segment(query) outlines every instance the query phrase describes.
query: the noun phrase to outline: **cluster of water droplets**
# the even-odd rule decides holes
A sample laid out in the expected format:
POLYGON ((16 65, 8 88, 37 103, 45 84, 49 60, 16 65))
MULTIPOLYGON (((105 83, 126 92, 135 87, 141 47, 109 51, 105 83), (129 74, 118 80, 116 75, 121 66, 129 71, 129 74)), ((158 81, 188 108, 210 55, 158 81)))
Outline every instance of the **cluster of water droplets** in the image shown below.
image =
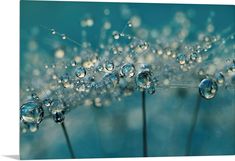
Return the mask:
MULTIPOLYGON (((55 52, 55 62, 49 65, 47 63, 43 71, 33 73, 39 75, 41 79, 37 85, 39 90, 28 90, 23 94, 27 98, 22 100, 25 102, 20 108, 21 127, 30 131, 35 132, 43 119, 51 118, 57 123, 61 123, 65 120, 65 113, 81 105, 97 107, 109 106, 112 101, 116 100, 120 100, 125 96, 129 96, 137 91, 146 92, 149 94, 156 94, 158 88, 171 88, 175 82, 187 88, 199 88, 199 94, 206 99, 211 99, 215 97, 219 87, 226 88, 234 87, 235 81, 235 60, 230 58, 229 61, 223 62, 221 56, 217 57, 217 53, 223 53, 227 50, 234 53, 235 47, 234 38, 234 34, 230 34, 229 37, 221 37, 224 35, 214 34, 211 33, 214 26, 210 23, 208 29, 211 32, 198 33, 198 39, 193 42, 185 41, 190 33, 190 22, 185 13, 178 12, 173 21, 177 24, 180 30, 174 31, 175 25, 167 25, 162 31, 141 27, 141 18, 137 16, 132 16, 122 31, 112 31, 112 22, 105 20, 101 33, 105 35, 110 32, 110 36, 104 36, 107 41, 102 40, 98 49, 93 50, 88 42, 83 42, 79 43, 64 34, 59 33, 54 29, 48 29, 52 35, 61 38, 55 44, 63 44, 65 40, 77 46, 62 48, 58 46, 55 52), (187 80, 197 84, 189 85, 183 83, 187 80), (67 56, 67 53, 73 53, 71 57, 67 56), (209 59, 213 59, 212 63, 208 63, 209 59)), ((84 30, 93 26, 95 22, 91 17, 87 17, 80 21, 84 30)), ((108 15, 111 13, 107 8, 103 14, 108 15)))

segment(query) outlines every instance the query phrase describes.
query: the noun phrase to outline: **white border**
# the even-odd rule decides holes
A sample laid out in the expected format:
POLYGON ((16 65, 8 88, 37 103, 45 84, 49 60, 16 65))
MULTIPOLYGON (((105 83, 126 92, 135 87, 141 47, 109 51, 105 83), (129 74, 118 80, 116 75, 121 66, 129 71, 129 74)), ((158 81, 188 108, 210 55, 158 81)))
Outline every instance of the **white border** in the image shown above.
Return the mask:
MULTIPOLYGON (((5 160, 11 160, 13 155, 13 157, 19 153, 19 132, 18 125, 19 91, 19 0, 1 0, 0 3, 0 42, 0 83, 0 123, 0 159, 5 160), (6 157, 6 155, 11 156, 11 157, 6 157)), ((235 5, 235 0, 197 0, 193 1, 181 0, 160 0, 156 1, 152 0, 116 0, 108 2, 127 2, 162 3, 176 3, 199 4, 229 4, 235 5)), ((144 159, 146 160, 176 160, 174 161, 189 160, 196 161, 201 160, 226 161, 230 161, 235 160, 235 156, 215 156, 211 157, 189 157, 185 158, 179 157, 152 158, 144 159)), ((137 158, 135 158, 122 159, 125 160, 133 160, 137 158)), ((98 0, 101 2, 106 2, 108 1, 102 0, 98 0)), ((138 160, 144 160, 139 157, 138 160)), ((114 160, 120 160, 118 159, 111 159, 114 160)), ((111 160, 110 158, 105 160, 111 160)), ((90 0, 84 0, 87 1, 92 1, 90 0)))

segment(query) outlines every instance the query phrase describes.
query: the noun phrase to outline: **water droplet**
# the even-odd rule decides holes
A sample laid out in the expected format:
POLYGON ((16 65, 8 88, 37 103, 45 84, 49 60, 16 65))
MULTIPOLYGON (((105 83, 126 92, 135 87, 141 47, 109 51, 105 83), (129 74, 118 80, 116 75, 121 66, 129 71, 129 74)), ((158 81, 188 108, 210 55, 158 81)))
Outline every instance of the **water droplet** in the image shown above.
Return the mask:
POLYGON ((186 63, 186 58, 185 54, 181 53, 179 53, 176 58, 177 62, 182 65, 186 63))
POLYGON ((190 59, 193 61, 196 61, 198 58, 198 56, 196 52, 194 52, 190 55, 190 59))
POLYGON ((74 67, 77 65, 77 62, 74 60, 71 61, 71 66, 74 67))
POLYGON ((32 96, 32 99, 36 101, 40 99, 39 98, 37 94, 36 93, 32 93, 31 98, 32 96))
POLYGON ((63 112, 55 112, 57 113, 53 114, 53 119, 56 123, 60 124, 63 123, 65 118, 63 112))
POLYGON ((32 101, 30 102, 28 102, 22 105, 20 109, 20 118, 24 123, 29 124, 38 124, 43 120, 44 112, 40 104, 36 102, 32 101))
POLYGON ((138 46, 143 50, 147 50, 149 48, 149 44, 147 42, 143 42, 138 46))
POLYGON ((148 70, 145 70, 141 71, 141 72, 137 74, 136 79, 137 80, 135 80, 138 87, 143 88, 149 88, 151 84, 151 72, 148 70))
POLYGON ((101 72, 103 71, 103 66, 104 65, 100 64, 96 67, 96 71, 101 72))
POLYGON ((114 65, 112 61, 106 61, 105 64, 105 69, 109 71, 112 71, 114 69, 114 65))
POLYGON ((214 97, 215 97, 216 93, 218 89, 217 83, 213 80, 209 78, 205 79, 204 79, 200 82, 199 87, 199 92, 202 97, 206 99, 210 99, 214 97))
POLYGON ((147 93, 152 95, 155 94, 156 90, 156 88, 154 84, 155 83, 151 83, 149 88, 147 88, 147 93))
POLYGON ((30 131, 31 132, 36 132, 38 129, 38 124, 34 123, 30 123, 29 125, 28 123, 28 127, 30 131))
POLYGON ((118 74, 113 72, 114 73, 109 73, 105 74, 103 78, 104 84, 105 84, 107 88, 115 88, 116 86, 119 82, 119 78, 118 74))
POLYGON ((128 23, 128 27, 132 28, 131 27, 133 26, 130 20, 128 23))
POLYGON ((64 88, 69 88, 71 84, 70 85, 69 76, 67 73, 63 75, 60 80, 64 88))
POLYGON ((45 99, 44 101, 43 99, 43 104, 45 107, 49 107, 51 104, 51 100, 49 99, 45 99))
POLYGON ((75 75, 79 78, 84 78, 86 75, 86 71, 84 67, 80 66, 81 67, 77 67, 75 70, 75 75))
POLYGON ((51 29, 51 34, 55 35, 56 33, 57 32, 53 29, 51 29))
POLYGON ((218 72, 220 73, 216 73, 215 76, 216 82, 219 84, 223 84, 225 80, 224 76, 222 72, 218 72))
POLYGON ((131 78, 132 77, 135 75, 135 68, 133 64, 126 64, 122 66, 121 71, 122 72, 120 72, 122 76, 131 78))
POLYGON ((113 37, 116 41, 117 40, 120 38, 120 34, 118 32, 114 31, 113 33, 113 37))
POLYGON ((62 34, 61 37, 64 41, 66 38, 67 38, 65 34, 62 34))
POLYGON ((228 67, 228 72, 235 72, 235 60, 233 60, 232 65, 231 63, 228 67))
POLYGON ((65 107, 63 101, 62 101, 58 99, 53 99, 55 100, 52 100, 50 108, 49 106, 49 111, 53 114, 60 113, 65 111, 65 107))

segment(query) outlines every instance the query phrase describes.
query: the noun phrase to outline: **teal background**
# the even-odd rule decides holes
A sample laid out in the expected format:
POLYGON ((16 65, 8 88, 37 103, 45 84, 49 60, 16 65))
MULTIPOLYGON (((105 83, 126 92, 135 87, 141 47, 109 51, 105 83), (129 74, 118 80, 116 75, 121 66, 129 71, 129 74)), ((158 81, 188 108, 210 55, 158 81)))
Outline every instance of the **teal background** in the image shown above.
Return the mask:
MULTIPOLYGON (((142 148, 141 111, 140 93, 136 92, 133 96, 127 97, 120 102, 116 101, 110 107, 99 109, 88 108, 81 106, 66 115, 66 124, 76 156, 80 158, 115 157, 142 157, 142 148)), ((112 13, 107 18, 112 22, 113 30, 121 31, 128 20, 120 16, 120 8, 124 3, 100 3, 96 2, 92 3, 84 2, 51 2, 29 1, 20 1, 20 49, 21 87, 31 77, 25 72, 31 62, 26 61, 27 51, 27 43, 31 36, 31 32, 34 27, 45 26, 49 28, 53 28, 69 36, 73 39, 79 42, 81 41, 81 33, 80 20, 87 14, 91 15, 95 21, 95 25, 91 28, 87 29, 88 33, 88 40, 94 49, 98 46, 100 28, 103 21, 103 10, 108 7, 112 13)), ((198 89, 187 89, 183 90, 184 95, 180 95, 181 89, 159 89, 156 95, 151 96, 147 95, 147 111, 149 156, 180 156, 185 155, 186 138, 188 134, 195 103, 197 98, 198 89)), ((221 89, 215 99, 209 100, 202 100, 201 107, 197 124, 193 137, 192 150, 192 155, 235 155, 235 117, 234 90, 227 90, 221 89)), ((235 14, 235 10, 234 6, 212 5, 189 5, 167 4, 148 4, 126 3, 133 13, 141 17, 143 26, 154 28, 160 28, 169 23, 174 15, 178 11, 187 12, 194 9, 195 14, 192 20, 192 24, 199 30, 203 30, 212 10, 215 14, 213 21, 218 34, 230 25, 234 31, 235 14)), ((50 119, 43 121, 39 130, 35 133, 21 134, 20 151, 22 159, 70 158, 64 139, 62 129, 50 119)), ((40 48, 45 50, 41 64, 54 58, 51 53, 54 49, 48 44, 44 40, 53 39, 47 31, 41 30, 35 38, 38 43, 40 48)))

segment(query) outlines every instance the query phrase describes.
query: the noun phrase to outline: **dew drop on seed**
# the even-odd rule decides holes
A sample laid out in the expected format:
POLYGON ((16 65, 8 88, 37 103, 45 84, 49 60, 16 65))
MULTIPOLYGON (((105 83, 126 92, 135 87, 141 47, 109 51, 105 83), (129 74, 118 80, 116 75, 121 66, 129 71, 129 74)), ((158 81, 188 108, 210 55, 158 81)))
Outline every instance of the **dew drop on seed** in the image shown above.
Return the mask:
POLYGON ((190 56, 190 60, 195 61, 198 59, 198 54, 195 52, 193 52, 190 56))
POLYGON ((77 67, 75 70, 75 75, 79 78, 84 78, 86 75, 86 71, 84 67, 80 66, 81 67, 77 67))
POLYGON ((39 98, 37 94, 36 93, 32 93, 31 96, 33 100, 39 100, 39 98))
POLYGON ((62 34, 61 37, 64 41, 66 38, 67 38, 65 34, 62 34))
POLYGON ((138 87, 143 88, 149 88, 151 84, 151 72, 148 70, 145 70, 141 71, 141 72, 137 74, 136 79, 137 80, 135 80, 138 87))
POLYGON ((50 108, 49 106, 49 111, 53 114, 60 113, 64 111, 65 111, 65 107, 62 101, 58 99, 53 99, 55 100, 52 100, 50 108))
POLYGON ((112 71, 114 69, 114 65, 112 61, 106 61, 105 64, 105 69, 109 71, 112 71))
POLYGON ((45 107, 49 107, 51 104, 51 100, 49 99, 45 99, 44 101, 43 99, 43 104, 45 107))
POLYGON ((58 112, 54 114, 53 115, 53 119, 56 123, 60 124, 63 123, 65 118, 63 113, 62 112, 58 112))
POLYGON ((96 67, 96 71, 101 72, 103 71, 103 66, 104 65, 100 64, 96 67))
POLYGON ((147 89, 147 93, 152 95, 155 94, 156 90, 156 86, 155 88, 154 83, 151 83, 149 88, 147 89))
POLYGON ((121 74, 122 76, 131 78, 132 77, 135 75, 135 68, 133 64, 128 64, 130 63, 123 65, 121 69, 121 74))
POLYGON ((65 88, 66 88, 70 87, 70 83, 69 76, 67 73, 65 74, 61 77, 60 81, 64 87, 65 88))
POLYGON ((113 37, 116 41, 117 40, 120 38, 120 34, 118 32, 114 31, 113 33, 113 37))
POLYGON ((181 53, 179 53, 176 58, 177 62, 181 65, 182 65, 186 63, 186 58, 185 54, 181 53))
POLYGON ((56 33, 57 32, 53 29, 51 29, 51 34, 55 35, 56 33))
POLYGON ((215 75, 215 79, 218 84, 223 84, 225 80, 224 76, 222 72, 217 73, 215 75))
POLYGON ((144 42, 140 44, 139 47, 143 50, 147 50, 149 48, 149 44, 146 42, 144 42))
POLYGON ((104 84, 105 84, 107 88, 115 88, 119 82, 119 78, 118 74, 113 72, 114 73, 109 73, 105 74, 103 78, 104 84))
POLYGON ((214 97, 215 97, 216 94, 218 89, 217 83, 213 80, 209 78, 205 79, 204 79, 200 82, 199 87, 199 92, 202 97, 206 99, 210 99, 214 97))
POLYGON ((39 103, 33 101, 29 101, 31 102, 28 102, 22 105, 20 109, 20 118, 24 123, 29 124, 38 124, 43 120, 44 112, 42 108, 39 103))

